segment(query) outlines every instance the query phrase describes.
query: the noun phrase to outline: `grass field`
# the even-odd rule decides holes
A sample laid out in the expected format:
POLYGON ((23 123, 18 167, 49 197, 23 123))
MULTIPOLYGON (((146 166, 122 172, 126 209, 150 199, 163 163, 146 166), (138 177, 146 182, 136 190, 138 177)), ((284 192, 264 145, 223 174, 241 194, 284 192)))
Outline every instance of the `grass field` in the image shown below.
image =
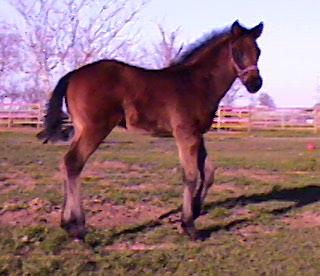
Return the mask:
POLYGON ((176 146, 171 138, 153 138, 116 130, 100 147, 87 164, 82 177, 83 199, 90 231, 84 241, 70 240, 59 226, 59 219, 62 201, 63 179, 60 170, 61 161, 68 145, 43 145, 35 139, 34 133, 0 132, 0 275, 208 275, 320 275, 320 138, 311 134, 277 133, 211 133, 206 136, 208 150, 217 167, 216 182, 207 199, 203 214, 196 222, 205 240, 193 242, 179 232, 179 210, 182 188, 176 146), (314 143, 319 149, 308 151, 306 147, 307 143, 314 143))

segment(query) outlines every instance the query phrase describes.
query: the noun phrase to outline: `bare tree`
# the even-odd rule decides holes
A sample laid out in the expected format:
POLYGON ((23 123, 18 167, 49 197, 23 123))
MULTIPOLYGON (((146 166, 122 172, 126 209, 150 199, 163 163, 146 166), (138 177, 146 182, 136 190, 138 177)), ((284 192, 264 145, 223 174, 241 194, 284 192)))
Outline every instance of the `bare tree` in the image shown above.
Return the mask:
MULTIPOLYGON (((132 57, 132 53, 126 52, 129 53, 132 61, 138 65, 143 67, 150 68, 158 69, 170 66, 177 59, 183 48, 183 44, 178 40, 179 32, 179 28, 173 31, 165 30, 162 25, 158 25, 159 32, 159 36, 156 42, 151 42, 147 45, 141 46, 137 49, 132 57)), ((125 46, 130 47, 130 43, 125 46)), ((125 47, 123 50, 125 51, 125 47)))
POLYGON ((23 60, 22 38, 17 32, 14 26, 4 22, 1 22, 0 25, 0 101, 3 101, 4 98, 9 97, 14 101, 17 97, 17 91, 11 88, 17 80, 18 77, 17 74, 21 73, 21 60, 23 60), (16 79, 12 79, 12 75, 16 75, 16 79))
POLYGON ((116 55, 117 51, 125 41, 133 37, 135 33, 124 30, 129 26, 133 29, 133 25, 140 9, 145 4, 147 0, 134 1, 118 0, 101 1, 97 0, 81 0, 77 1, 69 0, 60 1, 50 0, 35 0, 31 1, 19 0, 8 0, 22 17, 25 31, 24 36, 26 47, 30 54, 29 64, 24 67, 24 71, 34 77, 34 84, 38 89, 38 99, 44 99, 43 92, 48 96, 52 89, 58 75, 87 63, 103 58, 111 58, 116 55))
POLYGON ((159 44, 155 45, 155 54, 156 58, 154 60, 154 65, 158 68, 167 67, 169 66, 177 59, 183 48, 183 44, 182 44, 178 41, 179 27, 175 30, 170 32, 165 30, 163 26, 159 25, 158 26, 161 35, 161 39, 159 44))

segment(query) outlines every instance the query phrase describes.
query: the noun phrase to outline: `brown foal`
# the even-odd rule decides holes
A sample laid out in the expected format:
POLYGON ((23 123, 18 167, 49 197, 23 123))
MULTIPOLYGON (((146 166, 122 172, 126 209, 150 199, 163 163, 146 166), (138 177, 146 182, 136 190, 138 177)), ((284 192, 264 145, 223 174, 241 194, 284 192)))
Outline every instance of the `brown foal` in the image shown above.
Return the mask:
POLYGON ((214 180, 214 168, 208 158, 204 143, 203 134, 209 130, 218 105, 236 78, 240 79, 250 93, 254 93, 260 89, 262 82, 257 65, 260 51, 255 40, 261 35, 263 28, 262 23, 251 29, 244 28, 236 20, 228 30, 212 33, 201 42, 191 47, 182 57, 169 67, 158 70, 150 70, 133 66, 114 60, 102 60, 82 67, 65 75, 58 83, 49 101, 45 121, 45 129, 37 136, 46 142, 62 138, 67 130, 63 129, 62 106, 64 97, 74 126, 74 135, 72 143, 64 159, 66 178, 64 186, 64 205, 60 224, 72 236, 83 238, 85 231, 85 217, 81 202, 79 176, 89 157, 115 126, 121 125, 129 129, 141 129, 155 135, 171 135, 175 138, 183 171, 184 190, 181 223, 182 228, 192 239, 196 238, 195 220, 200 214, 203 201, 214 180))

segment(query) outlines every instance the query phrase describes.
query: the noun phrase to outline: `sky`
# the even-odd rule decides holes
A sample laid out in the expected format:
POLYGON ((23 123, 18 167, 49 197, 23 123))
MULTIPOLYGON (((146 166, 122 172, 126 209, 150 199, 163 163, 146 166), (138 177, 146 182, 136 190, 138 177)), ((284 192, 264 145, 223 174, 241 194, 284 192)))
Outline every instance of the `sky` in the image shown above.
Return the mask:
MULTIPOLYGON (((263 34, 258 40, 258 44, 262 52, 259 62, 260 73, 264 80, 264 84, 261 90, 272 96, 277 106, 282 107, 312 107, 316 102, 320 102, 320 0, 270 0, 266 1, 250 0, 233 1, 225 0, 218 1, 214 0, 150 0, 139 16, 144 39, 152 38, 160 33, 156 25, 160 24, 170 32, 179 28, 179 40, 185 45, 201 37, 206 33, 229 26, 236 20, 247 27, 252 27, 263 21, 265 26, 263 34)), ((0 20, 8 12, 4 0, 0 0, 0 20)))

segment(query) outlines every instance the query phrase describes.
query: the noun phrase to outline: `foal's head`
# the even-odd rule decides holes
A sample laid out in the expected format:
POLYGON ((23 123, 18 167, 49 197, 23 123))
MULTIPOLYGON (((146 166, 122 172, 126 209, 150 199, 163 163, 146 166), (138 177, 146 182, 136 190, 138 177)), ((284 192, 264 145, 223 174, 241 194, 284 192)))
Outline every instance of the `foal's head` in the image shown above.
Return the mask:
POLYGON ((262 81, 257 64, 260 54, 260 50, 257 45, 256 40, 261 34, 263 30, 263 23, 261 23, 255 27, 251 29, 247 29, 243 27, 237 21, 232 24, 231 30, 231 36, 230 51, 231 61, 235 71, 236 71, 237 75, 250 93, 255 93, 260 89, 262 85, 262 81))

